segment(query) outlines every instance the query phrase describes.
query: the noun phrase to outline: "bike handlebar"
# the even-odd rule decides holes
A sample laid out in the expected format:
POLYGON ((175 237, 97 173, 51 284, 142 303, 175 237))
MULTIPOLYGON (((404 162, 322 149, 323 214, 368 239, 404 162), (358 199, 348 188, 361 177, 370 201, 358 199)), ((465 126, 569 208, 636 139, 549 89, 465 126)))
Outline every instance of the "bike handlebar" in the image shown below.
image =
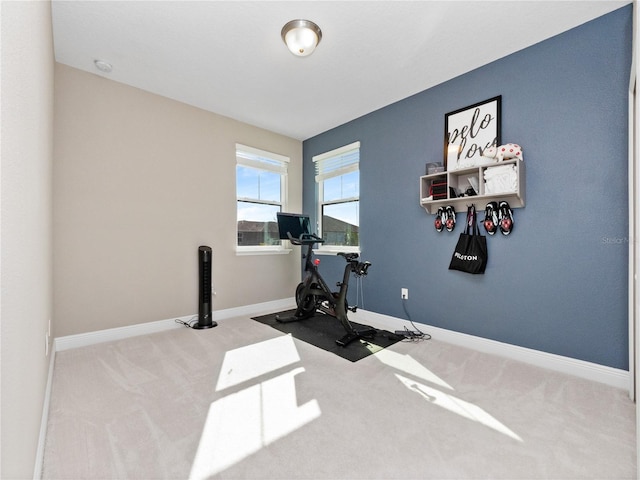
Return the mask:
POLYGON ((303 234, 297 238, 292 236, 290 232, 287 232, 287 235, 290 241, 294 245, 312 245, 316 243, 323 243, 326 241, 314 234, 303 234))

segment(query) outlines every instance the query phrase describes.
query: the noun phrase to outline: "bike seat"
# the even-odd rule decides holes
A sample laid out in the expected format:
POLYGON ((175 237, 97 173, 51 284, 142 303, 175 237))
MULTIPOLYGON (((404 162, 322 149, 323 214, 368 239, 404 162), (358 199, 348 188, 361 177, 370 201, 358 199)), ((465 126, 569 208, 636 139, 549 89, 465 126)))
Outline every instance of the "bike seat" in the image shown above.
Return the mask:
POLYGON ((347 262, 350 262, 355 260, 358 259, 359 255, 358 253, 349 253, 341 252, 337 255, 343 256, 347 262))

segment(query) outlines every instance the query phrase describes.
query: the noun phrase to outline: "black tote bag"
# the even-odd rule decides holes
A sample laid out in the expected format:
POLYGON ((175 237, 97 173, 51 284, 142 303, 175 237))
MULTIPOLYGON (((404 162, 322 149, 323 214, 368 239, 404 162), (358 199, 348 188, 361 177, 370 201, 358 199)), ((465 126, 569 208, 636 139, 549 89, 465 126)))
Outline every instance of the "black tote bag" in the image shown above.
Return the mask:
POLYGON ((472 274, 484 274, 488 258, 487 251, 486 237, 481 235, 477 226, 475 206, 471 205, 468 209, 467 214, 467 218, 465 231, 461 233, 450 262, 449 269, 456 270, 472 274))

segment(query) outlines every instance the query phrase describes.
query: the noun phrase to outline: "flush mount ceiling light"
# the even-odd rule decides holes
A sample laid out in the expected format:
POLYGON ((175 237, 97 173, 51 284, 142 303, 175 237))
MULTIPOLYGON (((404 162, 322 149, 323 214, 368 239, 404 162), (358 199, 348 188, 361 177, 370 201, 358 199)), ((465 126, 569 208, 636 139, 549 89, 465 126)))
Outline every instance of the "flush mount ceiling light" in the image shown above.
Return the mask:
POLYGON ((96 67, 96 68, 102 72, 106 73, 110 73, 112 70, 112 66, 111 64, 107 62, 102 60, 97 59, 93 61, 96 67))
POLYGON ((308 20, 296 19, 285 24, 281 32, 281 36, 290 51, 297 56, 306 56, 311 55, 322 38, 322 33, 320 28, 314 23, 308 20))

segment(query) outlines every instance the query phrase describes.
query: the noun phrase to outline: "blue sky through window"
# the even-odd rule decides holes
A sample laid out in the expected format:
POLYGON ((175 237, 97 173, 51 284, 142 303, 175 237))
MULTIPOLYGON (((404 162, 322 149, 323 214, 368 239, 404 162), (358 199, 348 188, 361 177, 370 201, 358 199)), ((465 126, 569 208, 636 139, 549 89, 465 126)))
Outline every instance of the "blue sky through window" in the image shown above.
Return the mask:
POLYGON ((349 198, 358 197, 359 193, 359 171, 356 171, 324 180, 324 201, 327 202, 349 198))
POLYGON ((237 198, 250 201, 238 201, 238 220, 243 220, 263 222, 276 221, 276 212, 280 211, 280 207, 261 203, 252 203, 251 200, 281 203, 281 175, 278 173, 247 167, 242 165, 237 165, 237 198))
MULTIPOLYGON (((327 179, 323 181, 323 198, 324 202, 330 202, 359 197, 359 171, 355 171, 327 179)), ((355 201, 328 205, 324 205, 323 210, 324 215, 333 217, 353 225, 359 226, 359 201, 355 201)))
POLYGON ((359 201, 352 201, 352 202, 324 205, 323 210, 323 215, 338 219, 352 225, 359 226, 359 201))

